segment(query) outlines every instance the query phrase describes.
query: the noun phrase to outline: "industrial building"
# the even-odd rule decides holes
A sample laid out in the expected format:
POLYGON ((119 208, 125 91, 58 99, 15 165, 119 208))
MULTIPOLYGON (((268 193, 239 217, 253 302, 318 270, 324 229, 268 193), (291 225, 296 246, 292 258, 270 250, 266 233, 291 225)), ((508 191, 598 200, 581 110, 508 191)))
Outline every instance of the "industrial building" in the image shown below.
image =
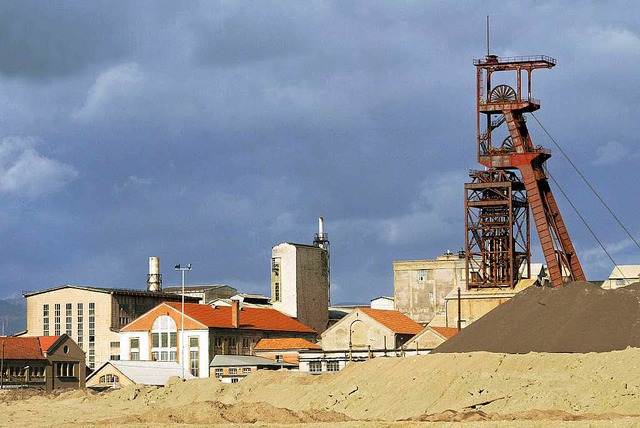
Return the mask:
POLYGON ((242 307, 239 301, 234 300, 232 306, 214 306, 189 303, 184 305, 184 313, 180 303, 162 303, 122 328, 119 335, 121 360, 141 361, 148 360, 177 362, 186 371, 197 377, 209 377, 209 363, 217 355, 253 355, 255 345, 263 338, 302 338, 313 342, 317 334, 313 329, 286 315, 271 308, 242 307))
POLYGON ((273 247, 271 262, 271 303, 275 309, 297 319, 302 323, 321 333, 327 329, 329 322, 329 295, 330 291, 329 256, 329 242, 323 227, 323 218, 319 217, 319 230, 312 245, 289 243, 282 243, 273 247))
POLYGON ((433 260, 410 260, 393 262, 394 282, 394 297, 395 309, 401 312, 413 320, 423 325, 429 322, 437 315, 444 314, 445 310, 445 297, 454 289, 461 287, 466 288, 466 267, 464 254, 447 251, 433 260))
MULTIPOLYGON (((27 301, 27 329, 24 336, 58 336, 64 333, 71 337, 86 354, 87 368, 93 369, 107 361, 120 359, 118 331, 125 325, 164 301, 173 302, 182 302, 182 295, 162 292, 162 276, 159 271, 159 258, 149 257, 149 273, 147 277, 147 290, 138 290, 67 285, 42 290, 22 293, 27 301)), ((199 297, 185 296, 185 302, 199 302, 199 297)))
POLYGON ((20 337, 0 337, 0 387, 34 387, 44 389, 48 392, 60 388, 84 388, 86 375, 85 354, 67 334, 56 336, 20 337))
POLYGON ((365 307, 356 308, 322 334, 321 350, 299 350, 299 365, 300 371, 315 373, 332 372, 339 371, 352 361, 363 361, 373 358, 403 356, 402 346, 424 328, 397 310, 373 309, 365 307))
POLYGON ((121 361, 116 360, 105 362, 100 366, 86 378, 86 386, 93 389, 102 390, 109 388, 118 388, 131 385, 142 385, 165 386, 171 377, 180 377, 186 379, 194 379, 195 377, 188 372, 182 374, 182 368, 175 362, 149 361, 121 361))

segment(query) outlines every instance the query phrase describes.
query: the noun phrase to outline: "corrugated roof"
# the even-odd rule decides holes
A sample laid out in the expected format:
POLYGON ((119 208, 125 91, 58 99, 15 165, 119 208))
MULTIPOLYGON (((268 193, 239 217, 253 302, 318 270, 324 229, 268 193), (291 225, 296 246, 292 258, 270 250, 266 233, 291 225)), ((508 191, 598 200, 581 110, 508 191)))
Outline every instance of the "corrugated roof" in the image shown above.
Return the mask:
MULTIPOLYGON (((177 362, 159 361, 110 361, 106 362, 91 374, 87 379, 88 380, 93 377, 99 375, 105 366, 111 365, 136 384, 141 385, 165 385, 170 377, 181 377, 183 372, 182 368, 177 362)), ((194 379, 195 377, 190 373, 188 369, 184 369, 184 379, 194 379)))
POLYGON ((292 364, 277 362, 271 359, 253 356, 231 355, 215 355, 210 364, 210 367, 247 366, 271 366, 276 367, 289 366, 292 364))
POLYGON ((361 311, 390 329, 397 334, 418 334, 423 328, 422 326, 397 310, 388 310, 365 308, 360 308, 361 311))
MULTIPOLYGON (((240 329, 295 332, 316 333, 313 329, 286 315, 274 309, 266 308, 257 308, 243 307, 240 313, 240 329)), ((234 328, 232 324, 232 308, 224 306, 214 307, 207 305, 184 303, 185 316, 209 328, 234 328)), ((152 324, 155 319, 154 312, 166 311, 168 307, 180 313, 182 304, 175 302, 165 302, 163 303, 121 329, 121 331, 151 331, 152 324)), ((196 328, 188 326, 185 322, 185 328, 196 328)))
POLYGON ((613 269, 608 279, 638 279, 640 275, 640 265, 616 265, 613 269))
POLYGON ((256 350, 284 350, 307 349, 322 349, 320 346, 302 338, 266 338, 259 341, 254 348, 256 350))

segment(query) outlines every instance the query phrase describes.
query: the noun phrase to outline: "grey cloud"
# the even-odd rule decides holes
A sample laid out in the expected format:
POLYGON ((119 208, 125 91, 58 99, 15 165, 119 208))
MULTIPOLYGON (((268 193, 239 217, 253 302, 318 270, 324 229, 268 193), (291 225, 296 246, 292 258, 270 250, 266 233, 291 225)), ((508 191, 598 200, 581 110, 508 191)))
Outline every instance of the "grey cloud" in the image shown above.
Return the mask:
POLYGON ((0 191, 6 193, 29 198, 36 198, 56 192, 79 175, 74 167, 41 155, 35 148, 37 140, 32 138, 14 138, 4 138, 0 143, 0 191))
POLYGON ((111 2, 92 2, 88 3, 64 1, 54 2, 23 1, 19 2, 1 2, 0 11, 0 73, 6 76, 42 79, 74 74, 96 63, 102 63, 127 56, 133 49, 134 41, 127 30, 128 21, 127 16, 122 9, 123 3, 111 2))

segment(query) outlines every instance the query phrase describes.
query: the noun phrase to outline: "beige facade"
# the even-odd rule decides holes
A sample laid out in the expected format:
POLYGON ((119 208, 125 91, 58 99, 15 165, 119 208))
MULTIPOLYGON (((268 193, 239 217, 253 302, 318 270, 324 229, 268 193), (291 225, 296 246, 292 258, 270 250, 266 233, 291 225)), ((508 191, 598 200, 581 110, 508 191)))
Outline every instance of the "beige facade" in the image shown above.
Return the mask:
MULTIPOLYGON (((157 305, 163 301, 179 301, 181 296, 156 292, 116 289, 107 289, 67 285, 40 291, 23 294, 27 300, 27 336, 57 336, 64 333, 71 337, 86 354, 86 366, 92 369, 111 359, 119 359, 120 343, 118 333, 121 327, 157 305)), ((186 298, 187 301, 197 300, 192 298, 186 298)))
POLYGON ((295 318, 302 323, 321 333, 327 329, 329 318, 329 255, 327 250, 316 246, 287 243, 282 243, 272 248, 271 297, 273 308, 295 318))
POLYGON ((460 290, 459 298, 457 288, 453 290, 446 296, 445 313, 445 317, 438 317, 439 322, 430 324, 445 327, 457 328, 460 319, 460 327, 464 328, 495 308, 501 304, 511 299, 518 293, 528 287, 538 283, 538 279, 523 279, 518 282, 515 289, 502 291, 490 289, 482 290, 460 290))
POLYGON ((323 333, 321 344, 323 351, 351 350, 393 350, 399 348, 421 330, 421 326, 397 311, 391 310, 378 310, 367 308, 357 308, 323 333))
POLYGON ((422 324, 429 323, 436 315, 445 313, 445 297, 454 289, 461 288, 466 290, 466 276, 465 259, 457 254, 448 252, 432 260, 393 261, 394 277, 394 294, 395 308, 415 321, 422 324))

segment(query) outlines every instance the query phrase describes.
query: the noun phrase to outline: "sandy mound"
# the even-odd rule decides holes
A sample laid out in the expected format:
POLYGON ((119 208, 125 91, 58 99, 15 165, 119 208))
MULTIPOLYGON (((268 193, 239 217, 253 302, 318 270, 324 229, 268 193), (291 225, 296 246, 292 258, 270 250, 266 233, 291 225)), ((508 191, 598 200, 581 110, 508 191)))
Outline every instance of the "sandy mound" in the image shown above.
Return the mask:
POLYGON ((291 424, 295 426, 308 423, 314 426, 363 426, 365 421, 377 427, 399 420, 400 426, 427 421, 463 422, 508 424, 512 421, 524 424, 528 421, 554 421, 552 425, 585 421, 616 420, 632 417, 640 411, 640 349, 631 348, 623 351, 582 354, 552 354, 444 353, 405 358, 379 358, 363 363, 353 363, 338 373, 318 376, 302 373, 282 371, 260 371, 235 384, 222 384, 216 379, 200 379, 172 383, 165 388, 133 386, 110 392, 96 394, 74 391, 57 395, 21 397, 14 401, 0 400, 0 426, 153 426, 219 424, 291 424))
POLYGON ((522 291, 509 301, 501 305, 478 320, 435 349, 433 353, 482 351, 506 353, 551 352, 605 352, 640 346, 640 283, 615 290, 604 290, 588 282, 575 282, 559 289, 531 287, 522 291))

